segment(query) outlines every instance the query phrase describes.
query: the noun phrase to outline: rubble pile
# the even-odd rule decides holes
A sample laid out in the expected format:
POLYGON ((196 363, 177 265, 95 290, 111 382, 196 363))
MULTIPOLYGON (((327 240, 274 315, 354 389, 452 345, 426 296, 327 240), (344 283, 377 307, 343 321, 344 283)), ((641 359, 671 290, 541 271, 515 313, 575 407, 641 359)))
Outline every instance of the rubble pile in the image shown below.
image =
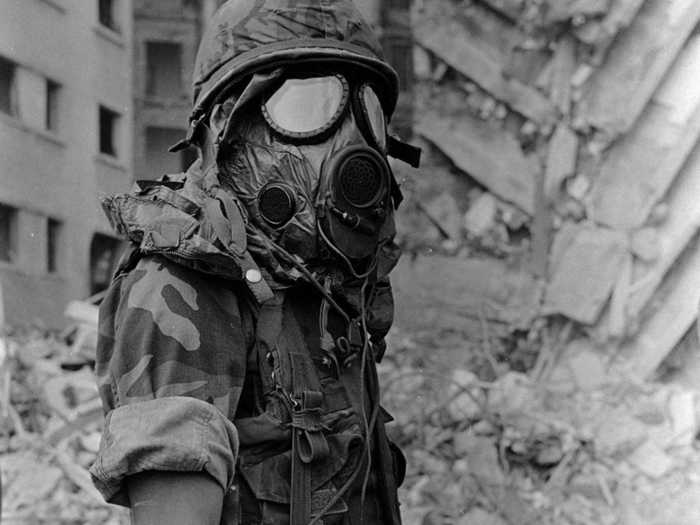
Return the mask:
POLYGON ((690 525, 700 522, 700 449, 695 438, 698 431, 698 392, 677 385, 644 383, 625 378, 605 356, 580 339, 570 343, 549 365, 536 367, 527 373, 501 368, 494 379, 484 380, 469 370, 430 360, 431 351, 398 334, 381 368, 386 408, 396 419, 391 435, 408 453, 408 477, 401 491, 406 525, 525 525, 529 524, 584 525, 690 525))
MULTIPOLYGON (((412 3, 415 139, 425 150, 425 163, 416 175, 396 168, 407 198, 399 217, 400 242, 412 256, 415 268, 409 282, 424 273, 426 255, 451 257, 465 262, 462 273, 472 269, 474 260, 486 260, 505 269, 505 275, 527 273, 533 284, 524 286, 534 299, 523 302, 522 318, 537 319, 561 316, 583 328, 590 343, 606 345, 608 353, 623 355, 636 379, 651 379, 667 357, 693 333, 700 294, 700 205, 695 197, 700 191, 700 99, 693 88, 700 70, 700 4, 681 0, 585 0, 566 2, 550 0, 422 0, 412 3)), ((510 322, 496 311, 485 313, 488 322, 510 322)), ((450 296, 450 305, 461 306, 465 301, 450 296)), ((503 303, 495 291, 497 310, 503 303)))
POLYGON ((106 504, 92 484, 88 470, 98 451, 102 421, 102 410, 92 369, 85 360, 76 359, 75 351, 59 338, 35 330, 16 337, 0 338, 0 459, 0 473, 2 480, 2 523, 14 524, 41 523, 126 525, 129 514, 122 508, 106 504))

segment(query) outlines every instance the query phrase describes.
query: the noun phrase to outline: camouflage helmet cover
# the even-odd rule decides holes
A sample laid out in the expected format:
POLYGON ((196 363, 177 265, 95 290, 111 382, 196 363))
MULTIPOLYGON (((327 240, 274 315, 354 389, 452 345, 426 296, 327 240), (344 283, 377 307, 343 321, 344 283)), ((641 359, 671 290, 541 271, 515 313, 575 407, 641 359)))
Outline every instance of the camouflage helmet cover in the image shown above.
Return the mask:
POLYGON ((210 21, 200 43, 194 70, 194 106, 192 118, 196 118, 208 110, 216 96, 228 86, 263 68, 329 60, 365 68, 375 76, 386 115, 391 116, 395 107, 398 94, 398 75, 385 61, 379 42, 372 29, 350 0, 229 0, 221 6, 210 21))

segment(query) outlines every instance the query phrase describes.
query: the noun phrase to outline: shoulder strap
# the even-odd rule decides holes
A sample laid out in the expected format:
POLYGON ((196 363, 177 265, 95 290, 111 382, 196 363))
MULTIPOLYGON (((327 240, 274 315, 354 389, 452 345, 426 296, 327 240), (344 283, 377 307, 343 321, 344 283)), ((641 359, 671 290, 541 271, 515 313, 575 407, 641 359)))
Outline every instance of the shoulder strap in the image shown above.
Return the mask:
POLYGON ((263 386, 265 392, 280 392, 286 401, 291 416, 292 438, 290 513, 290 525, 307 525, 311 518, 311 468, 313 463, 329 456, 329 445, 323 432, 324 427, 321 421, 321 411, 323 395, 318 377, 305 340, 293 312, 285 298, 284 292, 277 292, 274 298, 262 304, 259 310, 256 330, 259 350, 259 364, 263 386))

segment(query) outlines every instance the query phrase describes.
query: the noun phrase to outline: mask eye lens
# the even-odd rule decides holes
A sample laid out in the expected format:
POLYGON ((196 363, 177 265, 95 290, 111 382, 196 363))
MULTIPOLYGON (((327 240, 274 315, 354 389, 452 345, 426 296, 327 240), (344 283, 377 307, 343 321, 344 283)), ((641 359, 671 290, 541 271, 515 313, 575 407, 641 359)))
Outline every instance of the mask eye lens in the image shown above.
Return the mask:
POLYGON ((377 144, 382 150, 386 150, 386 121, 383 109, 376 93, 369 85, 362 86, 360 94, 363 108, 369 127, 377 144))
POLYGON ((349 88, 344 78, 339 76, 328 76, 308 78, 294 78, 286 80, 262 106, 263 115, 270 126, 279 133, 290 138, 310 138, 326 131, 332 127, 344 110, 347 103, 349 88))
POLYGON ((293 217, 296 212, 296 204, 294 192, 290 187, 282 184, 269 184, 261 190, 258 196, 258 209, 262 218, 271 226, 275 228, 281 227, 289 221, 293 217))

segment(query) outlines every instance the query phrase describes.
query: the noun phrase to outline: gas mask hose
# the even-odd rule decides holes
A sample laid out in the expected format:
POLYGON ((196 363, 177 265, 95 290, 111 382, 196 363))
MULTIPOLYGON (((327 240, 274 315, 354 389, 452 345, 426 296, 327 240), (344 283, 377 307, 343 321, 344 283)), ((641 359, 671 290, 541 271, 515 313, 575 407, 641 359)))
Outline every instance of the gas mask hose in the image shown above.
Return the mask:
POLYGON ((338 312, 348 325, 351 321, 350 316, 337 303, 326 290, 322 284, 317 280, 304 264, 300 262, 286 250, 270 239, 264 233, 259 231, 259 236, 265 243, 267 248, 274 253, 278 254, 283 259, 295 267, 311 285, 317 289, 328 302, 328 304, 338 312))
MULTIPOLYGON (((366 322, 366 316, 365 293, 369 280, 365 278, 361 290, 361 315, 364 338, 361 361, 361 389, 362 411, 361 417, 366 438, 365 447, 368 461, 363 480, 361 496, 361 516, 360 523, 364 522, 363 514, 367 487, 371 471, 371 441, 379 412, 379 402, 370 395, 370 400, 372 404, 372 413, 368 419, 364 401, 366 390, 366 384, 365 375, 367 372, 367 360, 369 356, 369 340, 366 322)), ((317 525, 323 517, 350 488, 362 469, 363 464, 360 460, 350 476, 342 487, 340 487, 336 493, 320 512, 311 521, 308 525, 317 525)))
POLYGON ((367 270, 362 273, 356 271, 352 263, 345 254, 342 253, 328 237, 324 231, 320 221, 317 221, 317 228, 320 236, 325 243, 346 265, 353 277, 360 280, 367 278, 376 268, 377 262, 377 257, 381 248, 381 244, 377 246, 374 256, 372 258, 372 262, 367 270))

